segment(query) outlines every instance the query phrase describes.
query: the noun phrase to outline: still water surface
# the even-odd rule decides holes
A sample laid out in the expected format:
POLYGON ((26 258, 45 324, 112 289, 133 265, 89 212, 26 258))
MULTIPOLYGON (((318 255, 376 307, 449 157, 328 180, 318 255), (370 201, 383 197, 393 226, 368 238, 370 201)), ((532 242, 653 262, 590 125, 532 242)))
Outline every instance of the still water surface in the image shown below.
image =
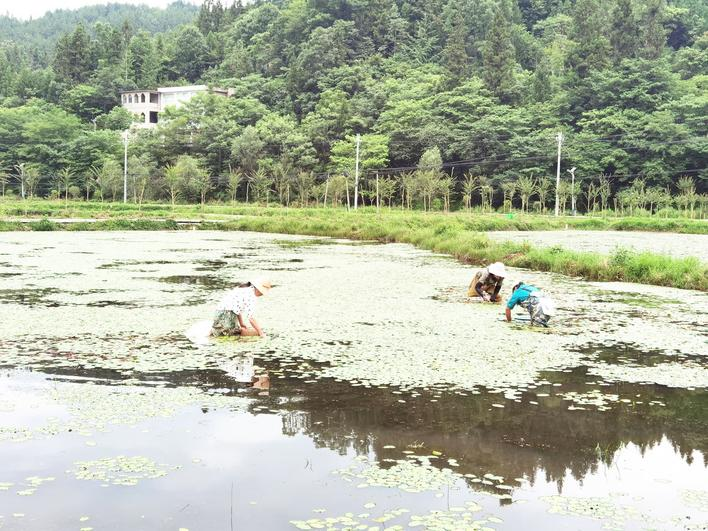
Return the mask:
POLYGON ((71 529, 410 529, 704 529, 708 524, 708 365, 705 361, 708 300, 705 294, 622 284, 596 284, 522 271, 511 273, 546 289, 559 303, 559 315, 550 331, 529 329, 525 322, 502 323, 500 307, 469 303, 464 295, 472 271, 446 258, 399 245, 365 245, 249 233, 181 232, 177 233, 120 233, 2 234, 0 256, 0 529, 56 530, 71 529), (263 341, 207 341, 184 334, 209 318, 223 289, 262 272, 271 276, 277 288, 259 302, 259 317, 270 336, 263 341), (252 387, 252 376, 269 374, 270 388, 252 387))

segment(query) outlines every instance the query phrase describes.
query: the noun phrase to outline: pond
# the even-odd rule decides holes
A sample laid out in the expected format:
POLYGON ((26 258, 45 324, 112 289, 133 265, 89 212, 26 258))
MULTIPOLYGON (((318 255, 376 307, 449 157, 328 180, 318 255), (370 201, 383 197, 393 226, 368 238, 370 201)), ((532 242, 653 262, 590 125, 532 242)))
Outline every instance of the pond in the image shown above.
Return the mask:
POLYGON ((632 249, 639 252, 649 252, 671 256, 677 258, 695 257, 708 263, 708 235, 649 232, 595 231, 565 230, 566 231, 502 231, 486 233, 494 240, 501 241, 528 242, 532 244, 547 247, 558 246, 577 251, 590 252, 597 252, 607 254, 611 253, 618 248, 632 249))
POLYGON ((505 290, 520 278, 545 289, 557 301, 558 313, 549 329, 530 328, 520 312, 512 324, 501 321, 502 307, 470 302, 465 295, 473 270, 448 258, 396 244, 380 245, 276 235, 189 231, 177 232, 3 233, 0 251, 0 529, 45 530, 382 529, 706 529, 708 522, 708 294, 620 283, 590 283, 553 275, 512 269, 505 290), (224 290, 259 273, 269 276, 276 287, 259 301, 258 316, 268 335, 265 340, 206 340, 191 333, 203 326, 224 290))

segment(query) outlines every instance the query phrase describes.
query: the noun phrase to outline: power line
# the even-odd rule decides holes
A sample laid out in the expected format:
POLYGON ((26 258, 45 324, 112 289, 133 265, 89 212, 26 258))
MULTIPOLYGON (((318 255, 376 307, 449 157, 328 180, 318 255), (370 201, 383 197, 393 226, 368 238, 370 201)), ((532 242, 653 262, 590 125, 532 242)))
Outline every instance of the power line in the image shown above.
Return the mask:
MULTIPOLYGON (((708 137, 702 136, 704 137, 694 137, 686 139, 674 141, 664 141, 660 140, 652 141, 648 141, 647 144, 652 145, 664 145, 685 144, 694 142, 698 142, 708 140, 708 137)), ((592 144, 596 142, 605 143, 609 143, 614 141, 594 140, 580 141, 576 140, 569 140, 568 143, 592 144)), ((616 144, 621 148, 623 146, 620 144, 616 144)), ((637 147, 643 147, 642 145, 637 147)))
MULTIPOLYGON (((668 173, 671 175, 678 175, 700 173, 708 170, 708 167, 689 170, 680 170, 668 173)), ((647 172, 641 172, 639 173, 617 173, 609 174, 609 177, 644 177, 648 176, 647 172)))
POLYGON ((481 165, 495 163, 514 162, 518 161, 539 160, 548 160, 549 156, 536 156, 532 157, 523 157, 507 159, 470 159, 447 162, 440 165, 422 166, 417 165, 413 166, 407 166, 388 168, 376 168, 368 169, 367 172, 387 172, 396 171, 419 170, 431 169, 462 166, 481 165))

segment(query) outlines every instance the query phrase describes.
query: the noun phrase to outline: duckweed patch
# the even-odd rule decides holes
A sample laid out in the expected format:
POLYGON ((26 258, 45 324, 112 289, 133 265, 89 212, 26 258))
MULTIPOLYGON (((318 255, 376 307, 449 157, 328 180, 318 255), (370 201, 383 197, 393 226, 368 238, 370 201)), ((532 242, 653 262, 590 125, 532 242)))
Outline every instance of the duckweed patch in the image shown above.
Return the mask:
POLYGON ((681 498, 687 506, 697 509, 703 512, 708 512, 708 491, 702 490, 685 489, 681 491, 681 498))
POLYGON ((170 472, 181 469, 181 466, 172 466, 164 464, 159 464, 144 456, 120 456, 110 457, 89 461, 78 461, 74 463, 74 468, 70 471, 77 480, 97 481, 105 485, 136 486, 141 480, 152 479, 164 478, 170 472))
MULTIPOLYGON (((22 485, 16 485, 21 490, 17 490, 16 494, 20 496, 30 496, 34 494, 40 486, 45 483, 52 482, 57 478, 51 477, 46 477, 32 476, 26 478, 22 485)), ((12 485, 11 483, 6 485, 12 485)))
POLYGON ((591 497, 585 498, 557 496, 547 496, 540 499, 549 505, 548 513, 557 515, 584 517, 602 521, 604 529, 621 530, 629 520, 635 520, 641 518, 641 513, 636 509, 628 505, 620 504, 616 498, 606 497, 591 497))
POLYGON ((407 529, 420 527, 431 530, 440 531, 457 531, 463 529, 471 531, 491 531, 490 524, 502 523, 503 519, 493 516, 479 518, 479 512, 483 509, 476 502, 470 501, 461 506, 452 507, 448 510, 432 510, 425 514, 411 514, 405 522, 405 516, 411 513, 410 509, 400 508, 387 511, 379 516, 374 516, 368 513, 357 514, 349 512, 341 516, 289 521, 295 528, 303 530, 319 529, 338 530, 350 530, 358 529, 371 531, 384 529, 390 531, 403 531, 407 529), (398 524, 392 521, 402 521, 398 524))
POLYGON ((451 467, 459 466, 456 459, 448 459, 446 467, 444 462, 439 462, 437 467, 433 465, 432 460, 440 461, 439 456, 435 455, 416 455, 412 451, 404 450, 405 459, 385 459, 381 462, 372 460, 365 456, 358 457, 353 464, 346 468, 333 471, 334 474, 351 483, 358 488, 377 487, 396 489, 408 493, 435 492, 441 493, 451 488, 459 489, 469 480, 496 487, 498 489, 496 497, 502 499, 511 497, 504 492, 514 488, 503 484, 504 478, 490 473, 479 479, 473 474, 462 474, 454 471, 451 467))
MULTIPOLYGON (((190 407, 221 409, 232 411, 245 411, 251 400, 245 398, 224 396, 219 394, 209 393, 190 387, 165 388, 157 387, 115 386, 99 385, 88 383, 81 385, 62 383, 47 389, 47 399, 65 409, 67 415, 60 417, 49 417, 44 424, 36 427, 0 427, 0 441, 23 442, 38 438, 52 437, 61 434, 71 433, 85 437, 90 437, 97 432, 107 432, 117 426, 134 426, 149 419, 172 417, 183 408, 190 407)), ((94 446, 95 442, 88 440, 87 445, 94 446)))

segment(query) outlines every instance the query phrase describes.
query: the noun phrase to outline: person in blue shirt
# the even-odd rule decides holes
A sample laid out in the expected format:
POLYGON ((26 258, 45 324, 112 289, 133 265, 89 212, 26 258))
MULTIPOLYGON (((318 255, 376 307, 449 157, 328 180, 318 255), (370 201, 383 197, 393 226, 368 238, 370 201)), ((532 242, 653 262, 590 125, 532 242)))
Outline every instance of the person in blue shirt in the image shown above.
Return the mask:
POLYGON ((551 299, 543 294, 539 289, 529 284, 518 282, 512 289, 512 294, 507 303, 505 311, 506 319, 509 323, 512 319, 511 311, 517 304, 527 310, 531 318, 531 324, 539 324, 547 328, 549 319, 555 314, 555 308, 551 299))

